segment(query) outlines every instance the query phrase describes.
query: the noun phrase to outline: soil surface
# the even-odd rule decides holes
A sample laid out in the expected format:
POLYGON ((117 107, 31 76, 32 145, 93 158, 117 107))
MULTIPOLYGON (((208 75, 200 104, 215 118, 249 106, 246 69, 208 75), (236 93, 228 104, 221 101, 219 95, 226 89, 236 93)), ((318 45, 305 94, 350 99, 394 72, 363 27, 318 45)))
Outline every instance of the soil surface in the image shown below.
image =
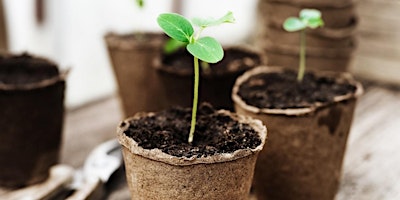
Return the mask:
POLYGON ((297 72, 291 71, 286 71, 283 73, 264 73, 253 76, 242 84, 239 88, 238 95, 248 104, 260 108, 280 109, 295 108, 302 108, 309 107, 316 103, 316 102, 327 103, 333 102, 334 97, 355 92, 356 88, 354 85, 343 83, 337 83, 333 77, 317 77, 311 73, 306 73, 302 82, 297 82, 297 72))
POLYGON ((128 129, 124 132, 127 136, 133 138, 143 149, 153 149, 157 148, 170 155, 181 157, 190 157, 195 156, 199 158, 214 155, 220 153, 231 153, 240 149, 255 148, 261 144, 261 140, 253 128, 247 124, 240 123, 228 116, 219 114, 208 104, 202 104, 199 108, 197 118, 196 130, 194 136, 194 140, 192 144, 187 143, 190 128, 191 114, 191 108, 186 109, 178 107, 159 112, 155 116, 147 117, 136 120, 132 120, 128 129))
MULTIPOLYGON (((258 54, 242 50, 238 48, 228 48, 224 50, 224 58, 220 62, 213 64, 209 64, 209 70, 205 70, 201 66, 200 69, 202 74, 221 75, 232 72, 232 73, 240 71, 243 71, 261 64, 261 59, 258 54)), ((186 49, 181 49, 169 55, 163 55, 162 62, 164 67, 168 67, 172 70, 180 71, 181 70, 188 74, 193 74, 193 64, 194 66, 193 56, 186 51, 186 49)), ((200 66, 202 63, 200 60, 200 66)))
POLYGON ((53 63, 41 58, 33 57, 27 54, 22 54, 15 56, 0 56, 0 84, 9 84, 22 85, 26 84, 39 82, 53 77, 58 76, 59 72, 57 66, 53 63))

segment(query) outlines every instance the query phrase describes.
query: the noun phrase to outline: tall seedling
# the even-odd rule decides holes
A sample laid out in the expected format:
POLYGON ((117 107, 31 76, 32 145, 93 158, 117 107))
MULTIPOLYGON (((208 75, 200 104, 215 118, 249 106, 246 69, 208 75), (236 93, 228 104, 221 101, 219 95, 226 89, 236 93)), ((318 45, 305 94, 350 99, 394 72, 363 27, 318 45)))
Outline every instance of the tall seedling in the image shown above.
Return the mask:
POLYGON ((306 32, 306 28, 310 28, 314 29, 323 26, 324 23, 321 17, 321 13, 319 10, 313 9, 302 9, 299 14, 299 18, 295 17, 290 17, 286 19, 283 25, 283 27, 286 31, 291 32, 300 31, 300 44, 299 63, 299 67, 297 79, 300 83, 301 82, 304 76, 305 69, 306 65, 306 38, 305 36, 306 32))
POLYGON ((170 13, 160 14, 157 19, 159 25, 168 36, 175 40, 185 43, 187 51, 194 56, 194 92, 192 112, 191 125, 188 142, 192 144, 195 130, 198 99, 199 75, 199 60, 209 63, 216 63, 223 59, 224 53, 221 44, 215 39, 211 37, 200 37, 201 32, 207 27, 219 25, 223 23, 233 23, 235 20, 231 11, 219 19, 201 19, 197 18, 192 20, 191 22, 182 16, 174 13, 170 13), (195 25, 199 28, 195 33, 192 22, 195 25))

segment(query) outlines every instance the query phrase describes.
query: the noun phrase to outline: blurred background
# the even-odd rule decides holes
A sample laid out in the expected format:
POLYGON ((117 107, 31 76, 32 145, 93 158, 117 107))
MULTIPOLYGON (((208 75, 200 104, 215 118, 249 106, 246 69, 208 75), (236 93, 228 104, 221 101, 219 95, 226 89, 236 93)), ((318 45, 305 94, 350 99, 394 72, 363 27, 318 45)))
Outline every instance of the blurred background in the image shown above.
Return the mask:
MULTIPOLYGON (((137 7, 134 0, 60 0, 56 1, 46 0, 4 0, 5 19, 9 50, 13 52, 21 52, 26 51, 53 59, 64 69, 72 68, 69 78, 66 105, 71 108, 84 104, 96 99, 103 98, 115 93, 116 87, 104 41, 104 35, 109 32, 124 33, 143 30, 150 31, 160 31, 156 23, 156 18, 159 13, 166 12, 178 12, 190 18, 203 15, 219 17, 220 12, 233 11, 238 22, 232 25, 209 29, 205 33, 212 32, 224 44, 232 44, 248 42, 256 31, 257 15, 256 17, 257 0, 198 0, 148 0, 143 10, 137 7)), ((400 59, 400 38, 399 15, 400 5, 398 1, 392 0, 379 1, 375 0, 360 0, 357 5, 357 10, 359 14, 358 25, 358 47, 352 63, 351 70, 357 75, 393 84, 400 84, 398 76, 400 69, 399 63, 400 59)))
POLYGON ((49 58, 57 62, 62 69, 71 68, 71 72, 68 78, 68 83, 66 104, 70 109, 95 100, 110 96, 116 92, 116 86, 104 39, 104 35, 109 32, 124 33, 143 30, 150 31, 159 31, 156 19, 159 13, 175 11, 180 12, 189 18, 201 16, 220 17, 221 13, 233 11, 237 20, 236 24, 207 29, 204 34, 211 32, 224 44, 231 44, 244 42, 251 35, 254 28, 256 18, 255 13, 257 0, 221 0, 217 1, 209 0, 196 1, 192 0, 179 1, 165 0, 147 0, 144 9, 138 8, 134 0, 60 0, 56 1, 48 0, 4 0, 5 16, 9 50, 13 52, 22 52, 27 51, 33 54, 49 58))

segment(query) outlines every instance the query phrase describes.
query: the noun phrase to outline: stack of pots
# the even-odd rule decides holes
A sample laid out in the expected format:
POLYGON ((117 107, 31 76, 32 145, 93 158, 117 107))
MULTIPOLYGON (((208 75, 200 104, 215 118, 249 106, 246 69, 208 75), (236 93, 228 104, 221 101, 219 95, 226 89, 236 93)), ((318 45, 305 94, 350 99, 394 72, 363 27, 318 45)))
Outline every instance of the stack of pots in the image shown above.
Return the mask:
POLYGON ((355 42, 354 35, 357 22, 357 16, 355 12, 355 7, 354 0, 261 0, 259 3, 259 26, 257 42, 264 51, 269 65, 280 66, 297 69, 299 61, 300 32, 286 32, 282 27, 284 21, 289 17, 297 17, 301 9, 308 8, 317 9, 321 11, 324 24, 323 28, 313 29, 307 29, 306 42, 307 70, 323 70, 340 72, 347 71, 350 63, 352 54, 355 48, 355 42))

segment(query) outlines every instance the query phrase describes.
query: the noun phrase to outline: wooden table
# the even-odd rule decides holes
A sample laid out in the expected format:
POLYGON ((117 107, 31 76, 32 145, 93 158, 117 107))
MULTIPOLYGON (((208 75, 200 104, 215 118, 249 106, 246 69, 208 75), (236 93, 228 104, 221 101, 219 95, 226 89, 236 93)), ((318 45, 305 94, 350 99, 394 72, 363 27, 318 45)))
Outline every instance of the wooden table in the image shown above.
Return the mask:
MULTIPOLYGON (((347 150, 343 168, 343 174, 340 189, 335 200, 393 200, 400 199, 400 88, 390 88, 369 83, 364 95, 360 99, 357 106, 353 123, 347 147, 347 150)), ((122 118, 118 100, 115 96, 107 98, 68 112, 66 118, 66 123, 64 135, 64 143, 61 162, 70 165, 74 167, 78 167, 82 165, 86 157, 97 144, 116 137, 115 129, 118 123, 122 118)), ((114 188, 117 192, 112 193, 109 199, 129 199, 129 193, 124 183, 114 186, 114 188)))

